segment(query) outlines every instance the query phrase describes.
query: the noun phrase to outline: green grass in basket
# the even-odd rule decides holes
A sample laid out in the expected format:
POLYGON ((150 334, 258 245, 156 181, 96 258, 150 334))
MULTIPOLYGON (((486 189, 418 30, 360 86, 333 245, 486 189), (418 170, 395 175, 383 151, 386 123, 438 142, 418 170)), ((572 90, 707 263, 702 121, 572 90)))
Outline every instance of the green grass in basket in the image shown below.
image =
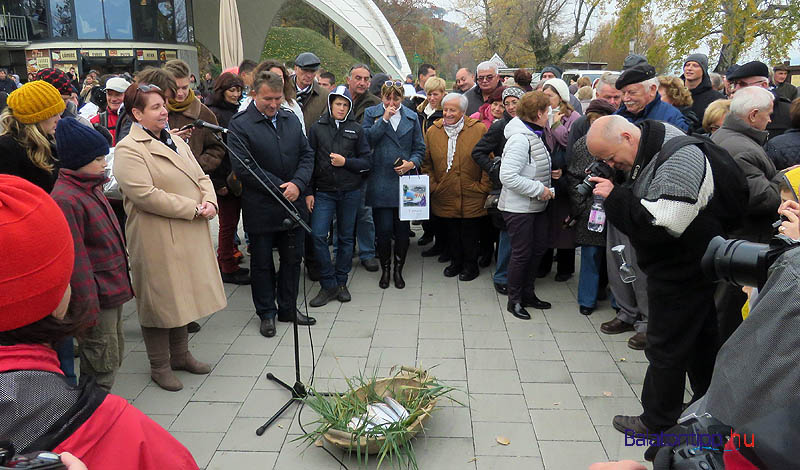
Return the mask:
MULTIPOLYGON (((392 396, 409 411, 409 417, 401 422, 368 430, 363 425, 352 432, 352 442, 358 444, 362 437, 366 439, 384 437, 380 450, 377 455, 379 468, 386 458, 400 468, 409 468, 417 470, 418 467, 408 426, 415 422, 419 417, 426 413, 425 409, 433 400, 447 395, 457 389, 441 383, 424 373, 417 373, 415 378, 426 385, 421 387, 399 386, 395 389, 399 396, 392 396)), ((355 378, 345 378, 348 388, 342 395, 323 396, 316 394, 314 388, 309 388, 307 397, 300 400, 315 411, 319 416, 316 429, 296 439, 305 440, 309 446, 323 436, 327 431, 334 429, 351 433, 347 426, 353 417, 360 417, 364 415, 369 404, 383 402, 383 397, 376 392, 377 369, 368 377, 361 373, 355 378), (365 399, 361 399, 356 392, 359 388, 365 390, 365 399)), ((355 452, 360 463, 367 465, 370 455, 362 450, 360 445, 353 445, 349 453, 355 452)), ((462 404, 451 398, 456 403, 462 404)))

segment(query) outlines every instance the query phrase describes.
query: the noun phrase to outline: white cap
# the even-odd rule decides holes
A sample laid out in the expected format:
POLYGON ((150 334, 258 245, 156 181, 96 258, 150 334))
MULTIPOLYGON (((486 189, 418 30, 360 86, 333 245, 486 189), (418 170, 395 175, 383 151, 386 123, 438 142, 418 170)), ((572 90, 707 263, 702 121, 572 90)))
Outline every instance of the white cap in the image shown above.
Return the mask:
POLYGON ((121 77, 111 77, 106 83, 105 90, 112 90, 120 93, 124 93, 130 85, 128 81, 121 77))

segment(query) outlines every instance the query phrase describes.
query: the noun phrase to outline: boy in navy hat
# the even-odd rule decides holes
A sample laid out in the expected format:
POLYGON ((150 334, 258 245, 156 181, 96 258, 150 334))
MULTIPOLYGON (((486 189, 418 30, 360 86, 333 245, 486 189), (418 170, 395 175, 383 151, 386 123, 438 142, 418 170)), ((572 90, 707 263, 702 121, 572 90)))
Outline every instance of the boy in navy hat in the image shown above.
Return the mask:
POLYGON ((61 167, 57 181, 51 195, 63 212, 72 232, 75 249, 75 265, 70 282, 72 293, 68 314, 83 314, 78 318, 91 318, 95 323, 79 343, 80 365, 80 382, 84 383, 90 377, 94 377, 100 387, 110 391, 113 385, 115 374, 121 364, 124 348, 121 314, 123 304, 133 297, 123 236, 112 209, 103 193, 103 184, 107 178, 105 174, 106 163, 105 158, 109 151, 108 141, 98 132, 71 117, 60 120, 56 129, 56 144, 61 167))

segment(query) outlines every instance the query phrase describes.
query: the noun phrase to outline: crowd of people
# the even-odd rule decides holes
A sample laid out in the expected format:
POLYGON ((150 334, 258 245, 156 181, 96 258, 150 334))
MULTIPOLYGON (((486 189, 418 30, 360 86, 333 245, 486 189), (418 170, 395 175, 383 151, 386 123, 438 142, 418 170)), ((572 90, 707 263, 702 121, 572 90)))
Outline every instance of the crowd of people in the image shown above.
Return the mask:
MULTIPOLYGON (((243 61, 237 69, 197 82, 187 63, 176 59, 130 76, 89 73, 80 87, 74 72, 43 68, 23 85, 0 69, 0 92, 5 97, 0 128, 0 253, 5 261, 0 269, 0 379, 26 380, 85 410, 83 421, 50 434, 50 448, 69 450, 88 461, 107 457, 106 444, 82 442, 97 425, 121 431, 103 415, 120 412, 139 427, 141 439, 159 439, 162 447, 175 449, 177 468, 196 468, 184 448, 125 404, 108 394, 123 358, 122 305, 134 297, 154 383, 173 392, 184 387, 173 371, 208 374, 212 367, 195 359, 188 348, 189 333, 200 330, 198 320, 227 306, 222 283, 249 284, 262 336, 276 336, 276 320, 312 326, 317 321, 296 308, 302 267, 320 289, 308 304, 313 308, 353 299, 347 287, 355 255, 382 289, 406 287, 403 271, 418 222, 422 255, 446 264, 441 275, 469 283, 494 263, 493 282, 514 318, 530 320, 529 308, 550 309, 551 303, 536 296, 535 283, 555 269, 556 282, 573 277, 579 247, 578 314, 589 315, 607 298, 618 315, 599 327, 604 334, 632 333, 627 346, 646 352, 649 362, 642 392, 643 415, 614 417, 615 429, 650 434, 672 427, 681 413, 687 372, 695 400, 708 390, 718 349, 739 328, 748 294, 735 287, 710 283, 700 270, 700 258, 714 234, 767 243, 779 211, 785 218, 778 231, 799 239, 796 170, 800 160, 800 97, 787 79, 788 68, 755 61, 730 68, 723 77, 709 72, 705 54, 688 55, 681 76, 662 76, 640 55, 626 57, 622 72, 565 82, 560 67, 547 65, 536 78, 524 68, 505 78, 491 60, 457 72, 452 90, 429 63, 403 81, 354 63, 341 84, 311 51, 296 57, 292 70, 278 60, 243 61), (412 222, 401 216, 400 176, 427 175, 430 217, 412 222), (308 234, 286 213, 286 203, 312 227, 308 234), (216 253, 208 219, 220 216, 216 253), (224 135, 194 124, 198 119, 228 129, 224 135), (81 377, 75 376, 73 344, 77 339, 81 377), (24 371, 60 372, 63 380, 24 371), (620 261, 635 275, 621 277, 620 261)), ((41 427, 18 433, 23 438, 48 429, 41 427)), ((47 401, 31 404, 45 412, 47 401)), ((0 406, 19 406, 3 398, 0 406)), ((16 422, 1 429, 14 433, 16 422)))

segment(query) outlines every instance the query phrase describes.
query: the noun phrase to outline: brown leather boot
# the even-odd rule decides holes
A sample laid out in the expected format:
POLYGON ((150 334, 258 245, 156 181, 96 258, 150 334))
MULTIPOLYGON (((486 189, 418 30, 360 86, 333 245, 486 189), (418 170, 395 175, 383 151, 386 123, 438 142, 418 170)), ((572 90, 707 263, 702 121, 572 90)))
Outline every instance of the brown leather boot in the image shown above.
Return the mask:
POLYGON ((151 368, 151 377, 154 382, 159 385, 162 389, 170 391, 178 391, 182 389, 183 385, 170 369, 170 329, 160 328, 141 327, 144 340, 151 368))
POLYGON ((188 346, 188 330, 186 326, 169 329, 170 366, 172 370, 184 370, 194 374, 209 374, 211 370, 211 365, 196 360, 189 351, 188 346))

